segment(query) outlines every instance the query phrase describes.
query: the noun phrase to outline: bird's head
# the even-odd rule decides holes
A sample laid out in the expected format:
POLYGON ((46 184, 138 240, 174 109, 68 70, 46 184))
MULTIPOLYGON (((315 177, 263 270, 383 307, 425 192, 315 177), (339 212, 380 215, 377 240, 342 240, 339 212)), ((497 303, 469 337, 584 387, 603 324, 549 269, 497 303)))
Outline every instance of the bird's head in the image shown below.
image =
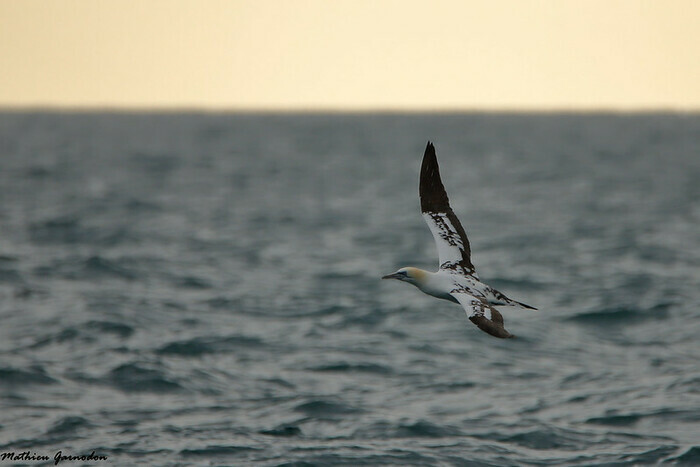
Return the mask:
POLYGON ((426 271, 417 268, 411 267, 404 267, 391 274, 382 277, 382 279, 395 279, 407 282, 415 285, 421 282, 425 279, 426 275, 426 271))

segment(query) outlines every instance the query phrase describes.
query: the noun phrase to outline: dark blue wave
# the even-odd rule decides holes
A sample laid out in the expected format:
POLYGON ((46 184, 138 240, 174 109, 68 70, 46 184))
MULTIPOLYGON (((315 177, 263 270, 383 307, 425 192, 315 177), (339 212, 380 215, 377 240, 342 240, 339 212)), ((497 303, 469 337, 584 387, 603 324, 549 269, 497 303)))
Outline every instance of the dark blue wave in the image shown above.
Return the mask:
POLYGON ((105 377, 106 381, 111 385, 116 388, 126 392, 143 392, 164 393, 177 392, 184 389, 179 383, 170 379, 162 370, 150 368, 134 363, 126 363, 111 370, 105 377))
POLYGON ((262 340, 256 337, 233 335, 235 336, 215 337, 198 337, 183 341, 173 342, 165 345, 156 351, 162 355, 195 356, 216 353, 231 353, 238 349, 257 349, 264 348, 266 345, 262 340))
POLYGON ((37 366, 32 366, 27 368, 0 367, 0 386, 11 386, 40 385, 49 385, 58 384, 57 380, 50 376, 44 368, 37 366))

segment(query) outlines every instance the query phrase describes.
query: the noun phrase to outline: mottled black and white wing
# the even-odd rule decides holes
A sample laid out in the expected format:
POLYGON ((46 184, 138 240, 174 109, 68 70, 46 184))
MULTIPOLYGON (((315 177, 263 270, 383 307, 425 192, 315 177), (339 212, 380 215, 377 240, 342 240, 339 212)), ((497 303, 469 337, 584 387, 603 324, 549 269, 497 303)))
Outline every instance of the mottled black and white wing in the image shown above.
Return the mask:
POLYGON ((428 142, 424 155, 421 168, 419 190, 422 214, 432 233, 436 243, 440 265, 440 269, 468 275, 475 275, 475 269, 470 258, 471 253, 468 238, 462 226, 452 210, 444 187, 441 180, 435 149, 432 143, 428 142))
POLYGON ((488 304, 485 300, 466 293, 450 293, 462 306, 466 312, 470 320, 481 330, 493 336, 500 338, 511 338, 516 336, 509 333, 504 327, 504 321, 502 316, 495 308, 488 304))

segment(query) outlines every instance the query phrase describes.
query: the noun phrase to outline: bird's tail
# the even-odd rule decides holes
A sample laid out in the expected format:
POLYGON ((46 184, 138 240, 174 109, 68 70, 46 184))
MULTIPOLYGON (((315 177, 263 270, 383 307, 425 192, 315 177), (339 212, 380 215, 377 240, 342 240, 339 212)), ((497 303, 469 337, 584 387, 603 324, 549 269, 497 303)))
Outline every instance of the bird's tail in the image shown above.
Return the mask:
POLYGON ((522 308, 532 310, 538 310, 538 309, 529 305, 525 304, 521 302, 515 301, 513 299, 514 304, 521 307, 522 308))
POLYGON ((537 308, 531 306, 511 299, 506 296, 502 293, 494 289, 488 288, 491 290, 487 290, 487 298, 490 304, 498 306, 516 306, 525 309, 533 310, 537 310, 537 308))

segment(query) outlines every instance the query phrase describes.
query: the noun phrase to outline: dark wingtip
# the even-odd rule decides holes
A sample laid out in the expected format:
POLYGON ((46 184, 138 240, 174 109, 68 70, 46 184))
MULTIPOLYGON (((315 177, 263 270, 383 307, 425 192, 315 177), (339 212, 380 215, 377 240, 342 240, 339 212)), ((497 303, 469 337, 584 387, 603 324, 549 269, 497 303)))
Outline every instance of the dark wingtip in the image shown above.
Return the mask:
POLYGON ((483 316, 470 316, 469 320, 476 325, 479 329, 496 338, 514 338, 515 336, 506 330, 503 325, 503 319, 496 309, 492 309, 492 321, 483 316))
POLYGON ((449 207, 449 202, 443 185, 440 177, 439 166, 437 160, 435 148, 432 142, 428 141, 421 166, 419 190, 422 212, 434 211, 435 212, 445 212, 449 207))
POLYGON ((428 141, 425 149, 424 156, 424 162, 426 158, 435 159, 436 161, 436 153, 435 148, 432 142, 428 141))

